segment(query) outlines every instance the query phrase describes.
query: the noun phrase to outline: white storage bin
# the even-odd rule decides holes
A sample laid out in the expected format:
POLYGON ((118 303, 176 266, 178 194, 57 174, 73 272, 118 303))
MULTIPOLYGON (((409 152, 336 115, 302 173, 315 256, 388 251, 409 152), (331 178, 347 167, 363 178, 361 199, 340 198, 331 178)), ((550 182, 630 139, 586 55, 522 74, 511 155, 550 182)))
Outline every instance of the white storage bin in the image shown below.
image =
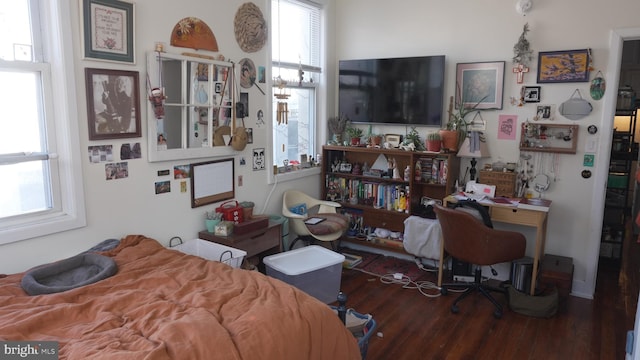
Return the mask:
POLYGON ((263 260, 266 266, 266 271, 267 275, 281 280, 302 290, 325 303, 331 303, 336 301, 340 288, 342 269, 342 264, 345 258, 343 255, 317 245, 309 246, 265 257, 263 260))
POLYGON ((245 251, 202 239, 194 239, 171 248, 184 253, 201 257, 208 260, 222 262, 235 268, 240 268, 244 258, 247 254, 245 251))

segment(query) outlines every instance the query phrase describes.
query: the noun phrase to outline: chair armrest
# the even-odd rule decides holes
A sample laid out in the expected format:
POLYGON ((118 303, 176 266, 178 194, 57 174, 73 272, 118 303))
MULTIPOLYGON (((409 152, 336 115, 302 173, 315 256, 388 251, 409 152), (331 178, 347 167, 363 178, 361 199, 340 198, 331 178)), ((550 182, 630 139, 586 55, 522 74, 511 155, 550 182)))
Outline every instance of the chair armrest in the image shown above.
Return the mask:
POLYGON ((342 205, 336 202, 324 200, 320 200, 316 203, 319 205, 318 212, 319 213, 337 213, 336 209, 340 207, 342 207, 342 205))
POLYGON ((303 215, 292 212, 285 207, 283 207, 283 215, 288 218, 297 219, 305 219, 309 216, 306 214, 303 215))

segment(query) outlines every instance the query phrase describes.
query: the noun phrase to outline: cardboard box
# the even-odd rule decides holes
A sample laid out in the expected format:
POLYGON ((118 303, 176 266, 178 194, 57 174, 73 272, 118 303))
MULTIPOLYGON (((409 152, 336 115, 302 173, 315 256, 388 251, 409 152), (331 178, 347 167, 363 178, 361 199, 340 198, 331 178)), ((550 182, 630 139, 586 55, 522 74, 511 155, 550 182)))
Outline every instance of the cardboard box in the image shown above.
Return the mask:
POLYGON ((193 255, 212 261, 222 262, 235 268, 239 268, 241 265, 243 260, 247 253, 245 251, 202 239, 195 239, 176 246, 172 248, 186 254, 193 255))
POLYGON ((290 251, 265 257, 263 261, 266 266, 266 274, 296 287, 321 301, 325 303, 331 303, 336 301, 340 288, 342 269, 342 264, 345 259, 343 255, 317 245, 312 245, 290 251))

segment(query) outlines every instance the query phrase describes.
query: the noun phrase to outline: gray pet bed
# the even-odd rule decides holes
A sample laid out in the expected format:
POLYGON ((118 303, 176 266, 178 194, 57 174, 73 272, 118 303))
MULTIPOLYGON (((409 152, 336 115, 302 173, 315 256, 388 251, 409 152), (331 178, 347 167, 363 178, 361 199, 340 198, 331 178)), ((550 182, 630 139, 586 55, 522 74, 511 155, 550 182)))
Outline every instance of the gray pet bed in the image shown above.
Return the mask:
POLYGON ((82 253, 82 254, 63 260, 53 263, 40 266, 28 271, 22 279, 21 284, 22 288, 30 295, 34 295, 47 294, 61 292, 93 283, 111 276, 117 272, 117 265, 112 258, 93 253, 82 253))

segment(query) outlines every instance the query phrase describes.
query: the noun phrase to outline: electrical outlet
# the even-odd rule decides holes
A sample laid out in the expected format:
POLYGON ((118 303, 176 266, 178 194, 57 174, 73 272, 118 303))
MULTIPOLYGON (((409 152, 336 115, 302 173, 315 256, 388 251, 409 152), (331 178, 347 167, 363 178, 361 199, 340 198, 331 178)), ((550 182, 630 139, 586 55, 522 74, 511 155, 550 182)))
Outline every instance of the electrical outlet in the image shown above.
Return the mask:
POLYGON ((240 175, 238 177, 238 184, 239 188, 241 186, 243 186, 243 177, 244 176, 240 175))

